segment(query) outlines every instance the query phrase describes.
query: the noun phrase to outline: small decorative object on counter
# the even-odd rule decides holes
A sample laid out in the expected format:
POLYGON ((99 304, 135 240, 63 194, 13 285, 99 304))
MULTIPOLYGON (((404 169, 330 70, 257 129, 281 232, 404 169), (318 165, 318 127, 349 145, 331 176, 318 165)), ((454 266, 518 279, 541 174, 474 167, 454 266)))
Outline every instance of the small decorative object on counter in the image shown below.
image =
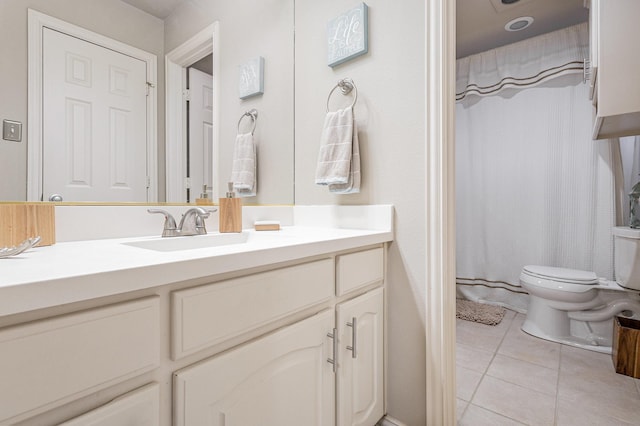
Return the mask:
POLYGON ((262 221, 255 221, 254 224, 254 229, 257 231, 276 231, 280 230, 280 222, 278 221, 269 221, 266 220, 262 221))
POLYGON ((233 182, 228 182, 228 191, 225 198, 219 198, 219 232, 223 233, 242 232, 242 209, 241 200, 235 196, 235 193, 233 189, 233 182))
POLYGON ((630 211, 629 226, 632 228, 640 228, 640 208, 639 204, 640 194, 640 181, 633 186, 631 191, 629 194, 629 213, 630 211))

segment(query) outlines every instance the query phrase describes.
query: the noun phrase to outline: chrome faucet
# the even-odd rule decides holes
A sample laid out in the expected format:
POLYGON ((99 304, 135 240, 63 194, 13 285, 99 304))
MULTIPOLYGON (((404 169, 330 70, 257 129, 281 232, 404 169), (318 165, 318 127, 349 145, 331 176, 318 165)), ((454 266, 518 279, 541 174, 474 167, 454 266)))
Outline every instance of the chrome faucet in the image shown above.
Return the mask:
POLYGON ((170 213, 161 209, 148 209, 148 212, 154 214, 163 214, 165 219, 162 237, 188 236, 197 235, 203 235, 207 233, 204 219, 208 218, 211 212, 217 211, 217 209, 207 210, 201 207, 194 207, 186 211, 183 215, 178 226, 176 225, 176 221, 170 213))

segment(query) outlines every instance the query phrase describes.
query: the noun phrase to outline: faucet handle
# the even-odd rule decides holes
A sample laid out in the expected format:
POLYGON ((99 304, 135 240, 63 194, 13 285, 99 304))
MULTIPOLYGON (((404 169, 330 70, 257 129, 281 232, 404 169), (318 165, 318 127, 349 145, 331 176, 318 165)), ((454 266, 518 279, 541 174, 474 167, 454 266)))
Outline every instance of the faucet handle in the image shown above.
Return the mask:
POLYGON ((177 235, 177 226, 175 220, 171 214, 165 210, 159 209, 147 209, 148 213, 153 214, 163 214, 165 218, 164 226, 163 230, 162 237, 174 236, 177 235))

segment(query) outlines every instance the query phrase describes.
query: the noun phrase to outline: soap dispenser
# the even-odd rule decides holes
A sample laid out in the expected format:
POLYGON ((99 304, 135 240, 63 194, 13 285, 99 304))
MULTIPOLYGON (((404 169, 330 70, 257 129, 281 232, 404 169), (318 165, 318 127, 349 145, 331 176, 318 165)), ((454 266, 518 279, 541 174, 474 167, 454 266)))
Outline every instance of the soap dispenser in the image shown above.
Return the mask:
POLYGON ((213 205, 213 201, 209 198, 207 184, 204 184, 203 187, 202 193, 200 194, 200 198, 195 198, 196 205, 213 205))
POLYGON ((228 191, 225 198, 219 198, 219 233, 237 233, 242 232, 242 209, 241 200, 235 196, 235 192, 233 190, 233 182, 228 182, 228 191))

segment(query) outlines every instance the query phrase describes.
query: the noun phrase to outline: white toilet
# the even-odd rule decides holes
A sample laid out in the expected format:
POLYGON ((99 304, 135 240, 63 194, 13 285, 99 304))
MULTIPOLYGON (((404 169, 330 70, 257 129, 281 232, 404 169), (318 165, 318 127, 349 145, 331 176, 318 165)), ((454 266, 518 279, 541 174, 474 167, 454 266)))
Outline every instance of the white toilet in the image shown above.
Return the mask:
POLYGON ((640 319, 640 229, 632 229, 628 227, 615 227, 613 231, 614 239, 614 266, 616 282, 597 277, 593 272, 535 265, 525 266, 520 274, 520 283, 528 292, 530 296, 526 319, 521 329, 531 335, 552 341, 605 353, 611 353, 613 330, 613 317, 617 315, 640 319))

